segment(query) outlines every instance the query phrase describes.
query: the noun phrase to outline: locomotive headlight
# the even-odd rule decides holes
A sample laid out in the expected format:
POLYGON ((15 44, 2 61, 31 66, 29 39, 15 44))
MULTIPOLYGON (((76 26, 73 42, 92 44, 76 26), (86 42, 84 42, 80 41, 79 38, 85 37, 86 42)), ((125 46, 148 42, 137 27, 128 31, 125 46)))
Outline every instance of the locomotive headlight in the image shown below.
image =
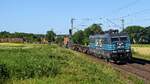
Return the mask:
POLYGON ((130 50, 126 50, 126 52, 130 52, 130 50))
POLYGON ((117 53, 117 51, 112 51, 113 53, 117 53))

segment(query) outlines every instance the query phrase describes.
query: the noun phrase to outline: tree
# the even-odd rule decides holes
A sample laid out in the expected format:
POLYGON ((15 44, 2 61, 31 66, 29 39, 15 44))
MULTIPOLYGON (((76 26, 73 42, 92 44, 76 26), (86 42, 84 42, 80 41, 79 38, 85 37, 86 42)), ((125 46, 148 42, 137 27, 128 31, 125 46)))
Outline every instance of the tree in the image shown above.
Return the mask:
POLYGON ((10 33, 6 31, 2 31, 1 33, 0 31, 0 37, 5 38, 5 37, 8 38, 10 37, 10 33))
POLYGON ((140 37, 141 35, 141 43, 150 43, 150 26, 148 27, 147 27, 142 31, 140 37))
POLYGON ((55 44, 56 43, 61 46, 63 45, 64 39, 65 36, 57 36, 55 40, 55 44))
POLYGON ((86 29, 85 28, 85 33, 88 35, 93 35, 102 33, 102 29, 100 25, 98 24, 94 24, 92 25, 86 29))
POLYGON ((46 37, 49 43, 56 41, 55 40, 55 38, 56 34, 51 30, 52 31, 47 31, 46 37))
POLYGON ((13 42, 13 41, 16 42, 17 40, 16 39, 23 39, 23 42, 35 43, 39 42, 37 43, 41 43, 41 39, 46 37, 45 36, 44 34, 40 34, 26 33, 17 32, 11 33, 6 31, 2 31, 1 33, 0 31, 0 39, 9 39, 7 40, 3 40, 6 41, 8 41, 9 40, 10 41, 8 42, 13 42), (11 39, 15 39, 16 40, 11 41, 11 39))
POLYGON ((77 31, 79 32, 75 32, 75 33, 72 37, 73 42, 77 44, 84 44, 83 40, 84 38, 84 32, 81 30, 77 31))
POLYGON ((94 24, 90 26, 83 31, 82 30, 78 31, 74 34, 72 38, 74 43, 86 45, 89 44, 89 36, 92 35, 99 34, 103 32, 101 26, 98 24, 94 24))
POLYGON ((84 39, 84 43, 87 44, 89 44, 89 36, 92 35, 99 34, 103 33, 101 26, 98 24, 94 24, 84 30, 84 35, 85 35, 84 39))
POLYGON ((125 32, 129 34, 130 39, 132 43, 139 43, 141 38, 141 32, 144 31, 144 27, 138 26, 128 26, 127 28, 122 31, 125 32))

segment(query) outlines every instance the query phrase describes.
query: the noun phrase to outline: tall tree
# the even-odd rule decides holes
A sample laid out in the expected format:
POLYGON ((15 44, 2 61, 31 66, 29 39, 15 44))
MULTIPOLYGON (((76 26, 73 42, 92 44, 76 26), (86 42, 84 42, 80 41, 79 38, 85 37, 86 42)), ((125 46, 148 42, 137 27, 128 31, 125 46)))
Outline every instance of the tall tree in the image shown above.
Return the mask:
POLYGON ((141 43, 150 43, 150 26, 148 27, 147 27, 142 31, 140 37, 141 35, 141 43))
POLYGON ((56 34, 51 30, 52 31, 47 31, 46 37, 49 43, 56 41, 55 40, 55 38, 56 34))
POLYGON ((144 30, 144 27, 138 26, 129 26, 125 29, 124 30, 123 32, 125 32, 129 34, 130 38, 132 43, 139 43, 140 41, 141 36, 140 36, 142 31, 144 30))
POLYGON ((86 29, 85 30, 85 34, 86 32, 88 36, 89 35, 100 34, 102 31, 102 29, 100 25, 98 24, 94 24, 92 25, 86 29))
POLYGON ((82 44, 86 45, 89 44, 89 36, 92 35, 99 34, 103 32, 101 26, 98 24, 94 24, 90 26, 83 31, 79 30, 81 31, 76 32, 73 36, 73 42, 75 43, 82 44))
POLYGON ((84 32, 81 30, 80 29, 77 33, 76 31, 72 37, 73 42, 77 44, 84 44, 83 40, 84 38, 84 32))
POLYGON ((84 30, 84 34, 85 36, 84 40, 83 40, 85 44, 89 44, 89 36, 92 35, 99 34, 103 33, 101 26, 98 24, 94 24, 84 30))

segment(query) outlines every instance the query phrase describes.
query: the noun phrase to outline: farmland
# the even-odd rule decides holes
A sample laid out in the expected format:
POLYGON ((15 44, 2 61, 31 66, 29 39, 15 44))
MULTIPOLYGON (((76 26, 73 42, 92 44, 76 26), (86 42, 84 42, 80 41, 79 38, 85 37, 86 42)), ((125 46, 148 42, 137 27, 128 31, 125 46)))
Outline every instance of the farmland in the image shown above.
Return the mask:
POLYGON ((145 83, 141 80, 140 80, 134 76, 129 75, 127 76, 111 67, 111 65, 109 64, 105 65, 88 57, 84 54, 79 53, 74 51, 62 48, 56 45, 52 45, 28 44, 14 44, 2 43, 4 44, 0 44, 0 81, 1 83, 16 84, 46 84, 50 83, 55 84, 83 84, 129 84, 143 84, 145 83))
POLYGON ((150 45, 146 44, 145 45, 143 44, 144 45, 140 44, 142 45, 138 44, 134 44, 136 45, 132 45, 133 55, 136 57, 148 60, 150 60, 150 45))

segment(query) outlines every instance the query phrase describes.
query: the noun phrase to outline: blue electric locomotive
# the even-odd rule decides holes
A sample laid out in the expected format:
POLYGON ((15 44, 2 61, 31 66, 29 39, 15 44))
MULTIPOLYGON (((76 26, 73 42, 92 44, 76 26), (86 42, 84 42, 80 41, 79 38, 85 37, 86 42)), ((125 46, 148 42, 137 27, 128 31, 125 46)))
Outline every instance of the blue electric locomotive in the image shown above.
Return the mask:
POLYGON ((127 34, 125 33, 118 33, 118 30, 112 30, 110 31, 109 31, 103 34, 97 35, 92 35, 89 37, 90 41, 89 47, 89 51, 96 54, 96 55, 101 57, 107 60, 108 61, 120 62, 123 61, 130 61, 132 57, 131 48, 131 46, 129 38, 127 34))

